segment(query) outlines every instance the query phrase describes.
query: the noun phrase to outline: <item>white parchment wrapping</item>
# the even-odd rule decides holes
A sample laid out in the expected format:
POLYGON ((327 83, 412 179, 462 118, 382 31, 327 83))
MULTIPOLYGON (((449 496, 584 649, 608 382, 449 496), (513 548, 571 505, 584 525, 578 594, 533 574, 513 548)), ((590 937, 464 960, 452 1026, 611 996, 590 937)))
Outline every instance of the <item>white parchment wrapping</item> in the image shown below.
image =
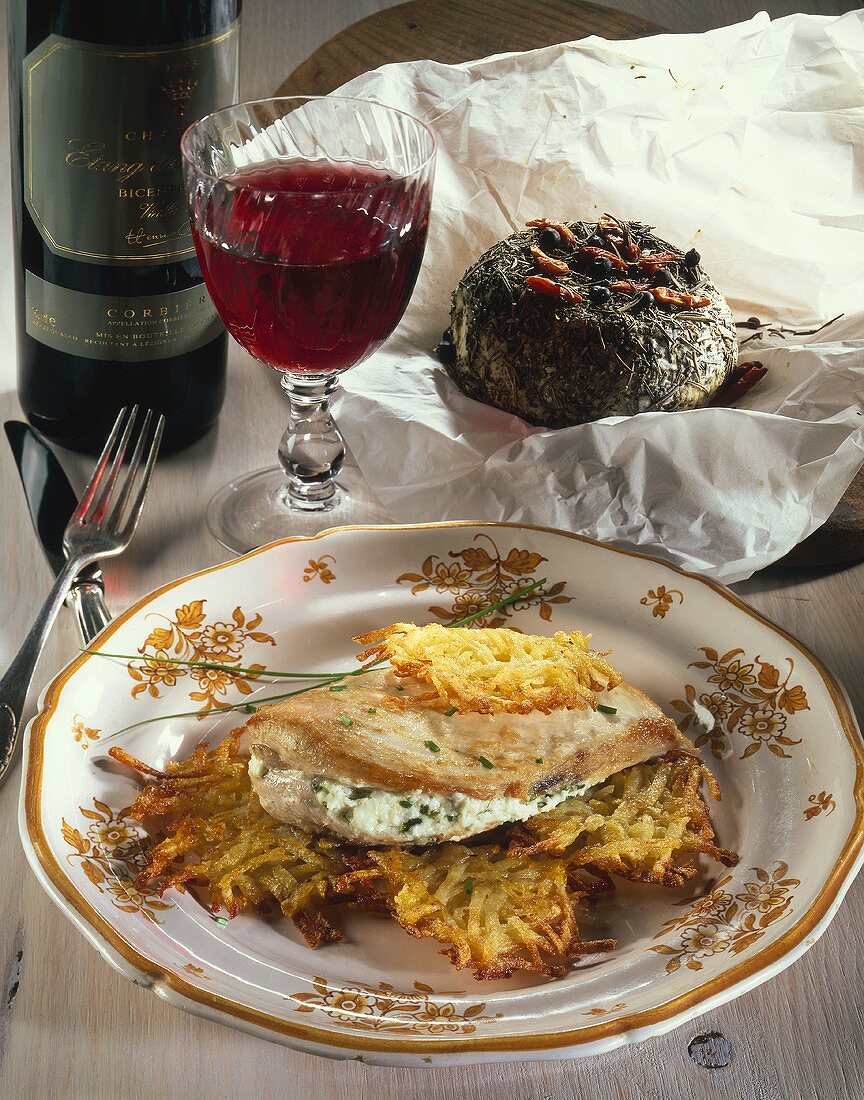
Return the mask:
POLYGON ((390 65, 357 78, 341 90, 404 108, 429 122, 440 143, 427 255, 412 302, 397 332, 377 355, 344 376, 337 412, 342 429, 374 492, 398 520, 470 519, 511 520, 550 525, 653 552, 685 568, 728 582, 742 579, 786 553, 827 518, 864 459, 864 12, 835 18, 796 16, 772 22, 764 13, 744 24, 705 33, 611 43, 597 38, 450 67, 427 61, 390 65), (431 352, 449 320, 450 294, 463 272, 484 250, 531 218, 592 219, 604 211, 657 226, 659 234, 685 248, 695 246, 739 319, 751 316, 806 327, 842 313, 844 318, 814 337, 753 340, 742 348, 742 361, 757 359, 770 368, 766 379, 734 408, 641 414, 549 432, 466 398, 438 366, 431 352))

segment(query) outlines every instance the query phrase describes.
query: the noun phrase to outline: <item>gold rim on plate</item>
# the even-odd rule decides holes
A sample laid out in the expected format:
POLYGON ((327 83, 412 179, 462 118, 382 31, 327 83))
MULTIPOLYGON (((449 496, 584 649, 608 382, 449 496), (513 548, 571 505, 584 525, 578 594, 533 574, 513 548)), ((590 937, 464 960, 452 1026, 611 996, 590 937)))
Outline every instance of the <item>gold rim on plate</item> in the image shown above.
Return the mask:
POLYGON ((28 756, 22 794, 24 818, 32 847, 47 878, 81 919, 134 968, 195 1004, 285 1037, 322 1046, 399 1053, 434 1053, 539 1051, 582 1046, 610 1036, 654 1026, 691 1009, 760 972, 798 947, 829 913, 864 843, 864 751, 846 695, 833 675, 817 657, 789 633, 746 605, 725 587, 708 579, 690 574, 654 556, 596 542, 587 537, 539 525, 499 522, 456 521, 419 524, 355 525, 327 529, 314 536, 289 537, 170 582, 143 597, 109 624, 101 636, 104 641, 149 602, 190 580, 211 574, 282 545, 298 542, 313 542, 344 531, 399 531, 466 527, 538 531, 601 547, 610 552, 643 559, 706 586, 795 647, 817 671, 827 689, 856 762, 854 790, 855 819, 844 846, 817 898, 794 926, 773 943, 717 977, 658 1006, 609 1021, 549 1034, 533 1034, 487 1038, 435 1039, 385 1039, 347 1034, 296 1023, 246 1007, 194 986, 140 954, 79 894, 52 854, 39 814, 42 786, 44 737, 65 683, 92 655, 83 652, 50 684, 28 731, 28 756))

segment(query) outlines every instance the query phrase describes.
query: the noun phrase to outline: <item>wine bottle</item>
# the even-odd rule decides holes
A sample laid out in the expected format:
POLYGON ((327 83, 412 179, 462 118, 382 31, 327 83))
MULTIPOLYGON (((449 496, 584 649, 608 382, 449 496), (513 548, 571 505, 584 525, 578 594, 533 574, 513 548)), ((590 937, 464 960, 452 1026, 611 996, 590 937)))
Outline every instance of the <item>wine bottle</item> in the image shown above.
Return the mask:
POLYGON ((165 451, 176 450, 201 437, 216 420, 224 399, 227 337, 207 293, 194 252, 185 202, 179 139, 190 122, 237 99, 240 0, 11 0, 9 45, 18 345, 18 388, 21 405, 30 422, 51 439, 74 450, 98 454, 119 407, 137 402, 166 414, 165 451))

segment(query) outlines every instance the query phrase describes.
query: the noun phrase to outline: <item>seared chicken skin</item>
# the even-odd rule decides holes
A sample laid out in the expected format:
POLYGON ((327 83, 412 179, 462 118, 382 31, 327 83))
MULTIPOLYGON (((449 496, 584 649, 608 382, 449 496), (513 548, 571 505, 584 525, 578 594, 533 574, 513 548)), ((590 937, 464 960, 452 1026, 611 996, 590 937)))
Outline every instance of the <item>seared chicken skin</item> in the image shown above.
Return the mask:
POLYGON ((385 668, 343 680, 344 691, 321 687, 275 705, 260 708, 247 725, 251 750, 250 771, 253 787, 264 809, 277 819, 313 831, 334 834, 352 843, 412 845, 459 839, 484 832, 500 824, 525 819, 599 783, 620 770, 677 748, 693 752, 693 746, 647 696, 625 683, 597 695, 606 710, 566 709, 524 714, 455 712, 444 701, 409 703, 411 697, 428 693, 428 685, 385 668))

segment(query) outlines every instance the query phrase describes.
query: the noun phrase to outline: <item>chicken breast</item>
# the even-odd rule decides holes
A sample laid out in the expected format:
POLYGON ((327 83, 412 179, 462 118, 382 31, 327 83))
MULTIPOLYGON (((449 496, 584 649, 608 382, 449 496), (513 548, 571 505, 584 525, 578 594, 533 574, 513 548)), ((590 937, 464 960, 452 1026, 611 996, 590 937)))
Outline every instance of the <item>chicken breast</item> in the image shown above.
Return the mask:
POLYGON ((392 669, 381 669, 260 709, 247 725, 251 750, 250 771, 253 787, 265 810, 278 819, 312 831, 332 833, 352 843, 424 844, 472 836, 504 823, 524 820, 602 781, 619 770, 677 748, 693 752, 693 746, 646 695, 624 683, 597 696, 605 711, 565 709, 525 714, 456 714, 443 703, 410 705, 410 698, 427 690, 428 685, 394 675, 392 669))

